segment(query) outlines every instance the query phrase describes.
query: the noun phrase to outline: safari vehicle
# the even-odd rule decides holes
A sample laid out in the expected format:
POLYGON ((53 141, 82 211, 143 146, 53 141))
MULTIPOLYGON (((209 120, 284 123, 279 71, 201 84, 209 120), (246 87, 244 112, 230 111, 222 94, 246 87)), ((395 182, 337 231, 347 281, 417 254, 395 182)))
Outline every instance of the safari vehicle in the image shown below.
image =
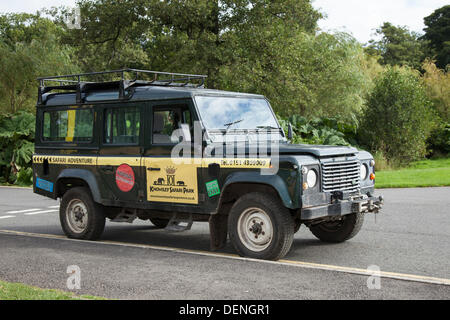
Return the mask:
POLYGON ((378 212, 383 201, 374 195, 374 159, 369 153, 350 147, 295 145, 289 143, 290 133, 285 136, 265 96, 204 89, 205 76, 125 69, 115 71, 40 78, 37 107, 35 152, 33 156, 34 192, 53 199, 61 198, 60 221, 65 234, 71 238, 93 240, 101 238, 106 219, 116 222, 131 222, 136 219, 149 220, 157 227, 172 231, 189 230, 194 221, 209 222, 212 251, 223 247, 229 237, 239 255, 255 258, 278 260, 290 250, 294 235, 303 223, 318 239, 328 242, 342 242, 355 236, 361 227, 365 213, 378 212), (183 162, 174 161, 173 149, 184 144, 183 162), (271 150, 252 152, 263 142, 271 142, 271 150), (238 144, 230 148, 223 138, 225 134, 238 144), (213 152, 205 152, 214 144, 213 152), (175 131, 184 133, 177 138, 175 131))

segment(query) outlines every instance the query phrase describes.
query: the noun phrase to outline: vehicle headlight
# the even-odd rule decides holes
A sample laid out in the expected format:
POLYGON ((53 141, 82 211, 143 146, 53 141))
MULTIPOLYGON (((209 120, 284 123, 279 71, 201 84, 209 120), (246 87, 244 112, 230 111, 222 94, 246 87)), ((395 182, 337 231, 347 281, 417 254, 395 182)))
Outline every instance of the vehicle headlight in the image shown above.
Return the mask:
POLYGON ((312 188, 316 186, 317 182, 317 174, 315 170, 312 169, 308 171, 307 176, 306 182, 307 182, 309 188, 312 188))
POLYGON ((367 179, 368 172, 368 168, 367 168, 366 164, 361 164, 360 170, 360 174, 361 180, 362 181, 367 179))

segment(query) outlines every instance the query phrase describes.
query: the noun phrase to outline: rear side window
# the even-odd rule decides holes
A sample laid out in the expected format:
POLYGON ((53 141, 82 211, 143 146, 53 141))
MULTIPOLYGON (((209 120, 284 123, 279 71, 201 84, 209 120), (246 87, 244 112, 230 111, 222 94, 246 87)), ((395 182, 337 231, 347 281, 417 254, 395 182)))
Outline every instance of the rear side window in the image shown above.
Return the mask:
POLYGON ((74 110, 48 111, 44 112, 43 135, 43 140, 50 142, 88 142, 92 141, 93 133, 94 119, 93 110, 89 109, 78 109, 74 110))
POLYGON ((140 111, 138 107, 129 107, 125 108, 121 108, 105 109, 105 126, 104 143, 113 144, 139 144, 140 122, 140 111))

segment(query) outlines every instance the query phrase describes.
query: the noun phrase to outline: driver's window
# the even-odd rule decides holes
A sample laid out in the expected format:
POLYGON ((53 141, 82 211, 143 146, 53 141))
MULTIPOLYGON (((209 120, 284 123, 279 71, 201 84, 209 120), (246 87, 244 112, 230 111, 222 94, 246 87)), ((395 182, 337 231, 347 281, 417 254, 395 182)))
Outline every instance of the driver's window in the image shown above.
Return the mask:
POLYGON ((153 113, 153 124, 152 135, 154 144, 171 144, 178 143, 178 140, 172 141, 171 137, 173 132, 181 127, 181 123, 189 123, 191 119, 190 118, 189 110, 180 108, 161 108, 159 109, 155 109, 153 113), (188 115, 185 115, 187 111, 188 115))

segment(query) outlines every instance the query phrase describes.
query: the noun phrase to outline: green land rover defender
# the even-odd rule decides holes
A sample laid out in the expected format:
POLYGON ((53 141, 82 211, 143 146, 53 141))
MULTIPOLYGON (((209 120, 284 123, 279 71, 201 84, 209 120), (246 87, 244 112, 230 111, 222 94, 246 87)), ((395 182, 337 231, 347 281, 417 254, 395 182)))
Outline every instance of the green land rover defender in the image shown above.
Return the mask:
POLYGON ((384 200, 374 195, 374 159, 369 153, 350 147, 296 145, 289 143, 291 134, 285 135, 265 97, 260 95, 204 89, 205 76, 126 69, 114 71, 40 78, 37 107, 35 153, 33 157, 34 192, 53 199, 61 198, 60 221, 64 232, 69 238, 95 240, 101 237, 107 218, 114 222, 132 222, 137 218, 151 221, 155 226, 172 232, 188 230, 194 221, 210 222, 211 250, 221 249, 229 238, 239 255, 253 258, 279 260, 290 250, 295 234, 304 223, 318 239, 328 242, 342 242, 355 236, 361 228, 365 213, 378 213, 384 200))

